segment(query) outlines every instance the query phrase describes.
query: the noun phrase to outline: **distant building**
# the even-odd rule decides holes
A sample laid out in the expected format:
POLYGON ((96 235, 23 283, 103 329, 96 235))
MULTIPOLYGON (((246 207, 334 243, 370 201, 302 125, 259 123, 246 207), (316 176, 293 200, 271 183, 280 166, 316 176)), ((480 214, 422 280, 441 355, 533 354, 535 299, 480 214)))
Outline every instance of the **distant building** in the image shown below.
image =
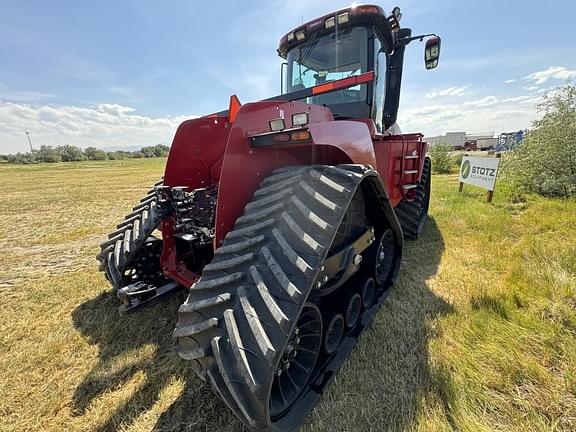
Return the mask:
POLYGON ((446 135, 431 137, 426 137, 425 140, 432 146, 442 142, 446 142, 451 146, 453 150, 483 150, 494 149, 498 143, 498 138, 494 136, 494 132, 470 134, 463 132, 447 132, 446 135))

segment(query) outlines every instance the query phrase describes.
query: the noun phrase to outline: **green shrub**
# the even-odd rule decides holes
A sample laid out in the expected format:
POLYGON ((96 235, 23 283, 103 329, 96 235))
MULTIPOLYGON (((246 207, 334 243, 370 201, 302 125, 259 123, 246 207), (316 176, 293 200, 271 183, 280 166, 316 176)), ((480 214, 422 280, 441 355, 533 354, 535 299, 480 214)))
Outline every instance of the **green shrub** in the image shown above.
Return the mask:
POLYGON ((547 95, 538 107, 539 111, 544 113, 542 119, 535 121, 531 133, 505 157, 501 172, 502 178, 521 191, 533 192, 547 196, 566 196, 576 195, 576 86, 568 84, 547 95))
POLYGON ((452 160, 453 166, 459 169, 460 169, 464 155, 464 153, 460 152, 459 152, 452 155, 452 160))
POLYGON ((24 153, 20 153, 20 152, 13 155, 9 155, 8 157, 8 161, 9 163, 18 164, 32 164, 37 163, 39 162, 36 156, 36 152, 24 153))
POLYGON ((167 156, 169 151, 169 147, 165 145, 159 144, 158 145, 152 146, 143 147, 140 151, 146 158, 157 157, 165 157, 167 156))
POLYGON ((52 163, 62 162, 61 154, 54 147, 42 145, 39 150, 35 151, 36 157, 39 162, 52 163))
POLYGON ((98 149, 94 147, 87 147, 84 151, 84 153, 88 160, 104 160, 108 159, 107 153, 105 151, 98 149))
POLYGON ((57 146, 56 149, 60 154, 63 162, 79 161, 86 160, 86 157, 80 148, 75 146, 69 145, 57 146))
POLYGON ((435 173, 450 173, 453 163, 450 155, 451 147, 446 141, 441 141, 430 147, 429 152, 432 164, 432 168, 435 173))

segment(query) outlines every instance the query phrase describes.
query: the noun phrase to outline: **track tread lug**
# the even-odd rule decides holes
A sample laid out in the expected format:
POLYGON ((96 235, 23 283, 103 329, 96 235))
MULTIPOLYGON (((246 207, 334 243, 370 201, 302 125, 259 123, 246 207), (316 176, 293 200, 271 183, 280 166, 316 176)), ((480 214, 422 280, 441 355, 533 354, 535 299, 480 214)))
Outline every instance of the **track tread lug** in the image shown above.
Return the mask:
POLYGON ((209 352, 207 349, 203 348, 198 348, 191 350, 186 350, 178 349, 177 347, 176 351, 177 353, 182 359, 187 360, 196 360, 207 356, 211 354, 211 349, 209 352))
POLYGON ((246 351, 240 334, 233 309, 226 309, 223 314, 226 328, 233 354, 237 361, 240 373, 249 387, 254 390, 258 389, 258 384, 249 363, 246 351))
POLYGON ((246 236, 253 236, 257 232, 266 228, 276 223, 274 219, 268 219, 263 221, 247 227, 238 229, 228 232, 225 238, 228 239, 232 239, 241 237, 246 236))
POLYGON ((327 208, 331 211, 337 211, 340 207, 335 203, 317 191, 313 188, 307 183, 302 180, 299 184, 304 190, 309 195, 315 200, 323 206, 327 208))
POLYGON ((310 171, 311 176, 320 182, 334 191, 338 193, 348 193, 349 190, 337 182, 332 179, 324 173, 320 172, 315 169, 310 171))
POLYGON ((232 297, 230 293, 224 293, 219 295, 200 300, 195 301, 190 303, 183 303, 179 308, 179 313, 193 312, 211 307, 220 305, 227 302, 230 302, 232 297))
POLYGON ((238 253, 240 252, 258 245, 266 240, 266 238, 263 234, 237 243, 229 244, 231 245, 222 246, 215 251, 215 255, 224 255, 232 253, 238 253))
POLYGON ((272 235, 276 241, 282 251, 286 257, 299 271, 305 275, 313 271, 312 267, 295 251, 289 243, 281 232, 275 227, 272 231, 272 235))
POLYGON ((260 273, 255 265, 251 265, 249 270, 252 278, 261 297, 267 309, 277 324, 283 329, 289 321, 289 319, 269 292, 269 288, 266 284, 260 273))
POLYGON ((254 261, 256 255, 253 253, 248 253, 236 257, 212 262, 204 267, 203 272, 225 270, 233 268, 245 263, 249 262, 254 261))
POLYGON ((243 312, 255 338, 263 356, 269 359, 275 354, 276 350, 269 338, 268 335, 261 322, 256 311, 249 300, 246 287, 242 286, 238 290, 240 302, 243 312))
POLYGON ((302 174, 293 174, 284 179, 275 182, 267 185, 258 189, 254 193, 253 197, 261 197, 280 190, 291 185, 296 182, 297 182, 302 178, 302 174))
MULTIPOLYGON (((231 408, 235 405, 241 412, 242 416, 249 426, 253 428, 257 426, 257 422, 256 421, 247 410, 244 398, 242 396, 238 391, 234 382, 230 378, 227 373, 219 373, 209 369, 208 373, 211 378, 213 383, 217 382, 219 378, 224 382, 227 392, 231 397, 233 401, 233 406, 229 402, 228 404, 231 408), (214 374, 219 374, 217 379, 212 378, 214 374)), ((223 355, 221 346, 226 342, 222 337, 215 337, 211 343, 214 356, 216 362, 219 370, 230 370, 230 368, 225 366, 225 355, 223 355)), ((227 399, 223 399, 227 402, 227 399)))
POLYGON ((245 212, 250 212, 268 205, 285 198, 293 192, 293 188, 290 187, 276 193, 267 196, 258 200, 249 202, 245 207, 245 212))
POLYGON ((317 226, 323 230, 327 230, 330 226, 325 220, 320 217, 307 206, 297 197, 293 196, 291 200, 295 205, 304 217, 313 222, 317 226))
POLYGON ((285 211, 280 215, 284 221, 288 226, 296 237, 307 247, 311 249, 312 252, 317 252, 321 247, 320 243, 319 243, 302 229, 298 223, 294 219, 291 215, 285 211))
POLYGON ((202 278, 202 279, 192 286, 191 291, 200 290, 207 290, 217 288, 223 285, 230 284, 234 282, 238 282, 244 279, 245 275, 241 272, 236 272, 222 277, 206 280, 202 278))
POLYGON ((219 322, 218 318, 213 317, 200 322, 199 323, 183 327, 177 327, 173 333, 174 337, 184 337, 193 336, 201 332, 213 327, 217 326, 219 322))
POLYGON ((279 284, 288 294, 294 300, 297 296, 302 295, 302 292, 293 284, 277 261, 268 247, 263 247, 261 250, 262 254, 268 265, 270 270, 276 279, 279 284))
POLYGON ((284 203, 280 202, 262 210, 250 212, 238 218, 236 222, 238 224, 244 224, 251 223, 270 216, 276 212, 280 211, 284 207, 284 203))

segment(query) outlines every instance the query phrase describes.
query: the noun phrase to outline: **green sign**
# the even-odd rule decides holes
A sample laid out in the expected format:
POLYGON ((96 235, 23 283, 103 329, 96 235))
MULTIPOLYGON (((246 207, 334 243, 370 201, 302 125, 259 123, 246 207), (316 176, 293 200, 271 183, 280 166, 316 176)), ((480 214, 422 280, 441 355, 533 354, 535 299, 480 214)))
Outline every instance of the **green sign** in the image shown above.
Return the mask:
POLYGON ((470 173, 471 165, 470 161, 469 160, 465 160, 462 165, 461 170, 461 176, 463 179, 467 179, 470 173))

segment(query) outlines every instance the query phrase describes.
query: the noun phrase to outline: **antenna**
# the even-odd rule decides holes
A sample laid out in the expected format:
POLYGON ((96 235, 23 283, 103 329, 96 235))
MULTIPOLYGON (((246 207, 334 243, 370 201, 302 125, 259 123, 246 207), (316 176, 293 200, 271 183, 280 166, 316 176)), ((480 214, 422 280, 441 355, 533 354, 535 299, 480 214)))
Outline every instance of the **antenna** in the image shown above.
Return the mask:
POLYGON ((30 137, 30 133, 31 132, 27 131, 25 133, 28 139, 28 140, 30 147, 31 151, 34 151, 31 141, 30 137))

